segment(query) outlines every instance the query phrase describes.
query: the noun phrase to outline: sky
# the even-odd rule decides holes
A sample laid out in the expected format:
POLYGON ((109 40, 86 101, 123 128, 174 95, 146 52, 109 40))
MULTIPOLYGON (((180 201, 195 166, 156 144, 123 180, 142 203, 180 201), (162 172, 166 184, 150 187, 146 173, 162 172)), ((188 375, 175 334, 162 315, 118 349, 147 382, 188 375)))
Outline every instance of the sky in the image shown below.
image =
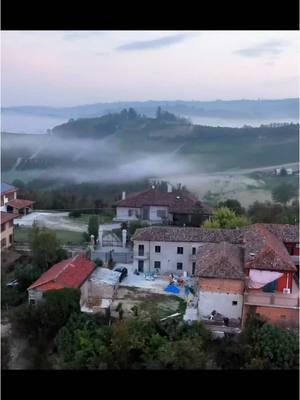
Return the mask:
POLYGON ((1 106, 5 107, 22 105, 51 106, 71 106, 101 102, 161 100, 271 99, 295 97, 299 97, 299 31, 294 31, 1 31, 1 106))

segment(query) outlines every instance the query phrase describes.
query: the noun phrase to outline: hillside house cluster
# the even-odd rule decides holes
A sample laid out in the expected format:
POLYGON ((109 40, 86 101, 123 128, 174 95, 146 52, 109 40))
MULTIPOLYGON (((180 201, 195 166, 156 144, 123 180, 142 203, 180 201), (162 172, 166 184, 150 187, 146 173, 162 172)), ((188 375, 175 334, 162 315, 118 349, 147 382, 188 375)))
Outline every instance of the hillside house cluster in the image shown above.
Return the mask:
POLYGON ((203 218, 207 218, 211 215, 212 211, 210 207, 196 199, 190 194, 183 192, 167 191, 169 192, 161 192, 153 187, 146 191, 128 195, 127 197, 125 192, 122 193, 122 199, 116 203, 116 216, 114 220, 118 222, 143 221, 150 224, 171 223, 183 225, 185 223, 191 222, 192 214, 198 211, 203 215, 203 218))
POLYGON ((199 294, 198 309, 200 317, 205 317, 215 310, 229 318, 238 318, 244 321, 249 314, 258 314, 276 323, 290 326, 299 325, 299 236, 298 227, 293 225, 256 224, 240 229, 211 229, 180 227, 148 227, 137 230, 132 239, 134 244, 134 267, 141 272, 159 272, 165 274, 186 272, 197 277, 199 294))
POLYGON ((15 187, 6 183, 1 183, 1 245, 1 249, 6 249, 10 248, 13 244, 14 228, 14 219, 22 215, 26 215, 28 213, 32 210, 33 201, 27 200, 18 199, 17 194, 18 188, 15 187))

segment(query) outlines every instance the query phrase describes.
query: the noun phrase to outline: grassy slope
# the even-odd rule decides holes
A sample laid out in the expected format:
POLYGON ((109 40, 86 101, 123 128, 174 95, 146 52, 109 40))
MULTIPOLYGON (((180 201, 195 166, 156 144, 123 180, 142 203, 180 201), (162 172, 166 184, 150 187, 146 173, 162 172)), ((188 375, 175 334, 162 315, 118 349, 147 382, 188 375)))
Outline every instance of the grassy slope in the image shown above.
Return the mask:
MULTIPOLYGON (((84 242, 82 233, 78 232, 67 231, 59 230, 55 230, 56 235, 58 240, 60 240, 61 244, 81 244, 84 242)), ((18 227, 20 228, 15 228, 15 232, 14 237, 16 242, 30 242, 30 234, 32 230, 32 228, 28 227, 18 227)))

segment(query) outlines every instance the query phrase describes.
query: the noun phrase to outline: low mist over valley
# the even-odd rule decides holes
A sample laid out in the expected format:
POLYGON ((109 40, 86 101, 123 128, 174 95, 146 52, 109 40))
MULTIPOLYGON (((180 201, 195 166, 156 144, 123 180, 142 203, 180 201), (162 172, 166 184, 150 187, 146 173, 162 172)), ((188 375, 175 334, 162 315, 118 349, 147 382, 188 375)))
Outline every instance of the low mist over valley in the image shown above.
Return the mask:
POLYGON ((298 124, 275 124, 252 127, 235 128, 194 125, 188 119, 178 117, 158 106, 153 117, 140 114, 133 108, 125 109, 118 113, 111 113, 100 117, 72 119, 66 123, 56 126, 43 135, 2 133, 2 172, 4 180, 11 181, 17 178, 27 182, 37 179, 51 182, 51 188, 67 182, 78 184, 86 182, 118 184, 138 181, 149 178, 167 180, 174 184, 181 183, 202 197, 217 192, 220 197, 237 196, 245 204, 252 201, 255 196, 263 200, 271 197, 263 179, 258 178, 257 172, 270 175, 275 166, 297 163, 298 157, 298 124))

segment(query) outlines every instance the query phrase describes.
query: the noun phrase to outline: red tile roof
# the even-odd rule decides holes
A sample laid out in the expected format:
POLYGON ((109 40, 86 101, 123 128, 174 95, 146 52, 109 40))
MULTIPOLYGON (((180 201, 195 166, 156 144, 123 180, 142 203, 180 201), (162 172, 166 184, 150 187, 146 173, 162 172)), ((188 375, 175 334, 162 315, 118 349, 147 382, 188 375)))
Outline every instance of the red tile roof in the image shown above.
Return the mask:
POLYGON ((212 209, 208 206, 199 201, 191 195, 186 193, 180 192, 163 192, 153 189, 131 195, 129 195, 126 199, 118 201, 116 204, 119 207, 127 207, 140 208, 146 206, 165 206, 169 207, 169 211, 173 213, 191 213, 197 206, 202 208, 207 213, 211 213, 212 209))
POLYGON ((94 262, 87 259, 84 256, 78 255, 76 256, 62 261, 54 265, 47 271, 36 281, 33 283, 31 285, 28 289, 34 289, 42 291, 45 291, 53 289, 70 288, 79 288, 94 270, 96 266, 94 262))
POLYGON ((3 212, 1 210, 1 224, 3 224, 17 217, 16 216, 16 215, 11 213, 3 212))
POLYGON ((246 228, 244 236, 245 238, 245 268, 277 271, 296 271, 296 268, 287 250, 282 241, 272 233, 262 224, 256 224, 246 228))
POLYGON ((15 199, 7 202, 6 205, 8 205, 14 208, 20 209, 31 206, 34 202, 35 201, 19 199, 15 199))
POLYGON ((226 242, 221 242, 219 243, 206 243, 198 248, 196 260, 196 275, 200 277, 210 278, 233 279, 244 280, 243 255, 243 250, 240 246, 226 242))

